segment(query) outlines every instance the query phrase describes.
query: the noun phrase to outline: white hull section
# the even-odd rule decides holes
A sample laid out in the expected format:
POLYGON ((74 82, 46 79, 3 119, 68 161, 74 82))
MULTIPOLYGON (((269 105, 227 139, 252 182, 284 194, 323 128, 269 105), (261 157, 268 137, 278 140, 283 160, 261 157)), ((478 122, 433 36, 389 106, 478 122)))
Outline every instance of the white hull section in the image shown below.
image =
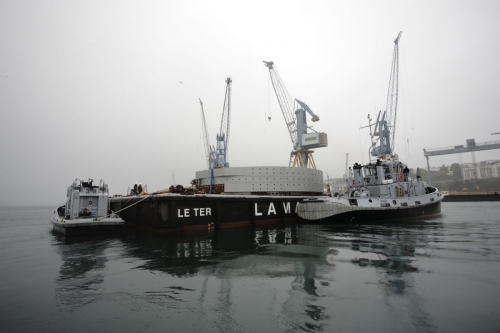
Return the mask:
POLYGON ((407 216, 404 211, 415 210, 415 217, 426 215, 429 206, 438 204, 443 200, 444 195, 438 192, 433 193, 409 197, 386 198, 364 197, 348 198, 350 197, 318 197, 314 199, 306 199, 299 203, 297 209, 298 216, 303 219, 310 220, 318 220, 331 218, 333 219, 337 216, 342 215, 357 216, 359 212, 364 216, 369 216, 371 212, 378 215, 382 214, 388 218, 391 218, 391 211, 396 212, 400 216, 407 216), (422 207, 422 210, 417 209, 422 207))
POLYGON ((51 218, 52 225, 62 228, 78 227, 91 226, 98 226, 117 225, 121 225, 125 223, 123 219, 119 217, 98 217, 80 218, 72 219, 68 220, 63 217, 60 217, 56 210, 51 218))

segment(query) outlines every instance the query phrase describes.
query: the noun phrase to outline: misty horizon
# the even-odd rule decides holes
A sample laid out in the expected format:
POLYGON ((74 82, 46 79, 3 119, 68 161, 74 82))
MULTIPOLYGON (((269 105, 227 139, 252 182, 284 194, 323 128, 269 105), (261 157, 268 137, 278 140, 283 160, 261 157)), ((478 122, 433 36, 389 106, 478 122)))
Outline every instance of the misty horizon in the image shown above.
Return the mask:
MULTIPOLYGON (((473 137, 477 143, 500 141, 499 126, 500 47, 498 41, 500 4, 496 1, 455 1, 321 2, 289 1, 238 3, 227 1, 149 1, 48 2, 0 1, 0 153, 2 157, 0 206, 52 205, 64 202, 67 188, 75 178, 102 180, 109 184, 110 194, 124 194, 135 182, 147 184, 149 192, 168 188, 174 182, 186 186, 206 165, 199 98, 203 101, 208 130, 213 143, 219 128, 224 99, 226 77, 232 77, 231 135, 227 151, 230 166, 288 166, 292 144, 263 60, 273 61, 291 97, 306 102, 321 120, 311 124, 316 131, 328 133, 328 147, 315 149, 314 158, 318 169, 332 177, 343 177, 347 152, 350 164, 368 162, 369 130, 359 128, 368 125, 367 114, 375 120, 379 111, 385 109, 394 42, 399 32, 404 31, 399 44, 399 96, 395 153, 411 168, 427 168, 423 150, 460 145, 473 137)), ((430 166, 471 163, 471 155, 431 157, 430 166)), ((476 152, 475 161, 500 160, 498 150, 476 152)))

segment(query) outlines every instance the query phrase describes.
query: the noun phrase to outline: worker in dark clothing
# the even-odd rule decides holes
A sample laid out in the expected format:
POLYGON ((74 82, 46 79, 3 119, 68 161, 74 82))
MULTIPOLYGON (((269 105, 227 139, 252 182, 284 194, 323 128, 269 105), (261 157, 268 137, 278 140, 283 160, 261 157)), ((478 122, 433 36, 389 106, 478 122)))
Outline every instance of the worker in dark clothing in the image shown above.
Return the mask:
POLYGON ((142 184, 140 183, 137 189, 137 193, 138 195, 142 193, 143 189, 142 188, 142 184))
POLYGON ((404 179, 404 181, 408 181, 409 170, 407 166, 406 165, 403 171, 404 179))
POLYGON ((138 192, 138 186, 136 182, 135 184, 132 191, 131 192, 132 195, 136 195, 138 194, 137 190, 138 192))
POLYGON ((380 166, 381 164, 381 163, 380 159, 377 159, 376 162, 376 166, 380 166))

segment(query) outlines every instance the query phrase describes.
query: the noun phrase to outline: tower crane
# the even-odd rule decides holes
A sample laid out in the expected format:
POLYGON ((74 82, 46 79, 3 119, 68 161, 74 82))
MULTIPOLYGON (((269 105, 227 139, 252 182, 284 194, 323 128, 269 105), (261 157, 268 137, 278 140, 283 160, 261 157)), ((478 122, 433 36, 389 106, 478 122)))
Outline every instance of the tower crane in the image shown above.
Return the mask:
POLYGON ((379 112, 375 126, 374 134, 372 136, 372 144, 371 155, 384 158, 388 155, 392 155, 393 154, 395 138, 398 97, 398 85, 399 63, 399 41, 403 32, 400 32, 394 42, 394 49, 387 98, 386 110, 383 112, 379 112), (374 141, 374 136, 378 136, 379 138, 374 141), (379 141, 379 145, 375 147, 377 141, 379 141))
POLYGON ((231 86, 232 80, 228 77, 226 80, 226 89, 222 115, 220 127, 220 130, 216 137, 216 153, 215 151, 216 158, 214 167, 229 167, 229 163, 227 159, 229 138, 230 128, 230 122, 231 100, 231 86))
POLYGON ((202 123, 203 138, 204 140, 205 152, 207 164, 207 167, 209 170, 213 168, 215 160, 216 160, 215 153, 215 149, 213 145, 210 145, 209 135, 208 132, 206 122, 203 105, 203 102, 199 99, 201 107, 202 123))
POLYGON ((319 117, 313 113, 307 104, 295 98, 294 112, 291 107, 293 103, 272 61, 264 61, 265 66, 269 69, 272 84, 275 92, 289 132, 293 148, 291 153, 289 165, 295 167, 316 168, 311 149, 314 148, 328 147, 327 134, 318 132, 308 133, 307 128, 311 129, 307 124, 306 112, 310 114, 313 122, 319 121, 319 117))

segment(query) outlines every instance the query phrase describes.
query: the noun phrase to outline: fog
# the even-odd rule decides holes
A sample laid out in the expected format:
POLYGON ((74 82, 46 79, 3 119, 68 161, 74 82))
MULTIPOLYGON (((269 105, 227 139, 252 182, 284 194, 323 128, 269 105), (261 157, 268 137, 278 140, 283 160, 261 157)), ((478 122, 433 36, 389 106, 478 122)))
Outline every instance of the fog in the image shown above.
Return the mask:
MULTIPOLYGON (((105 180, 109 185, 111 194, 123 194, 136 181, 147 185, 149 192, 167 188, 174 183, 188 185, 196 171, 206 168, 199 99, 203 101, 212 143, 219 128, 224 99, 226 76, 233 78, 231 124, 228 157, 231 166, 287 166, 292 144, 263 60, 273 61, 290 95, 306 102, 321 120, 313 124, 315 130, 328 133, 329 147, 314 150, 316 166, 331 177, 342 177, 349 152, 349 164, 368 161, 369 131, 359 127, 367 125, 367 114, 375 119, 379 110, 385 109, 394 42, 399 32, 403 31, 399 46, 400 57, 399 96, 395 150, 410 167, 426 166, 423 150, 465 144, 466 139, 475 138, 476 142, 498 141, 500 129, 500 48, 498 34, 500 30, 500 1, 141 1, 0 1, 0 131, 1 181, 0 205, 39 205, 64 203, 66 188, 75 178, 105 180)), ((459 156, 431 157, 431 166, 459 162, 459 156)), ((476 161, 499 159, 499 151, 476 153, 476 161)), ((470 154, 462 154, 462 162, 471 162, 470 154)))

